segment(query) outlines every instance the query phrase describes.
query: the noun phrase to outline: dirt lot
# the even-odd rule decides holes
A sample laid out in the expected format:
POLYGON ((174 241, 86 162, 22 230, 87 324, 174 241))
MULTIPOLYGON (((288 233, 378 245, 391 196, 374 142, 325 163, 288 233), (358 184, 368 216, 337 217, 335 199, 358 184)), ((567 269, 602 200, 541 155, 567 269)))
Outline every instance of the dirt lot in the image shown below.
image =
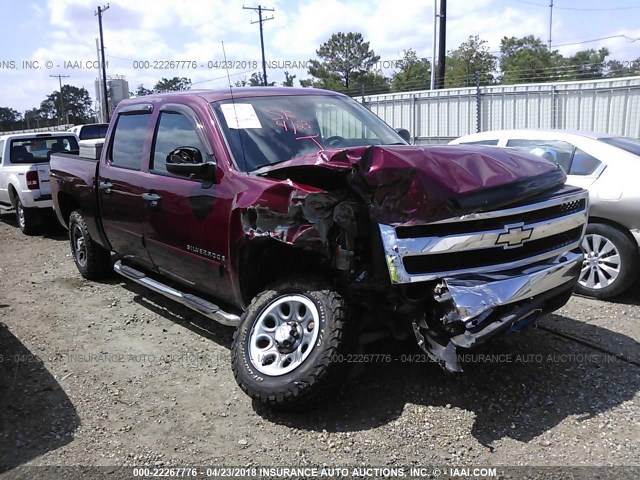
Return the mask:
POLYGON ((613 304, 575 296, 565 308, 541 320, 541 327, 510 337, 468 360, 464 375, 450 376, 419 358, 403 358, 397 347, 383 344, 372 347, 374 352, 390 352, 397 359, 389 363, 359 364, 339 397, 326 406, 302 415, 268 413, 252 403, 235 384, 229 364, 230 328, 219 326, 172 302, 114 276, 101 284, 82 280, 71 259, 65 231, 54 229, 44 236, 27 237, 18 232, 12 215, 0 215, 0 472, 14 465, 353 465, 581 465, 640 466, 640 289, 613 304))

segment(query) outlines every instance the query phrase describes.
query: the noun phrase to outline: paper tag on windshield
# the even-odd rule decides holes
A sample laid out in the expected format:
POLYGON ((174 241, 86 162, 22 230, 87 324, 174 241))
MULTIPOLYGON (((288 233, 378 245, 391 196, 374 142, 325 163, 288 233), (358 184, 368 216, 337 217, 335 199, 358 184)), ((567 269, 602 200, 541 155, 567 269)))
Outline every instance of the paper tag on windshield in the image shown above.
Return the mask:
POLYGON ((230 103, 232 104, 225 104, 221 105, 221 109, 229 128, 236 129, 262 128, 260 121, 252 105, 248 104, 230 103))

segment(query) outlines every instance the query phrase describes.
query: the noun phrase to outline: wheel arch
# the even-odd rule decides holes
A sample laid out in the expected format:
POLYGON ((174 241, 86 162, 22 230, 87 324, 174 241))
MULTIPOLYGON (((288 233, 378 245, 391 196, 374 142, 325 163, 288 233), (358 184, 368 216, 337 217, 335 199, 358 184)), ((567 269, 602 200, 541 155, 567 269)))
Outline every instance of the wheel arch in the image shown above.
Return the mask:
POLYGON ((68 226, 69 224, 69 219, 72 212, 80 208, 79 202, 71 195, 65 192, 59 192, 57 196, 57 201, 59 213, 59 217, 63 220, 65 225, 68 226))
POLYGON ((328 279, 330 275, 330 262, 328 256, 315 251, 305 250, 271 238, 256 238, 245 243, 238 257, 238 268, 240 292, 245 305, 249 304, 253 298, 270 284, 294 274, 312 274, 322 279, 328 279))
POLYGON ((638 245, 636 240, 631 233, 629 228, 619 223, 609 219, 601 217, 594 217, 590 216, 588 220, 588 224, 603 224, 616 229, 626 236, 634 245, 638 245))
POLYGON ((17 202, 18 198, 19 200, 19 195, 18 191, 13 183, 9 183, 8 189, 10 201, 13 207, 16 208, 17 202))

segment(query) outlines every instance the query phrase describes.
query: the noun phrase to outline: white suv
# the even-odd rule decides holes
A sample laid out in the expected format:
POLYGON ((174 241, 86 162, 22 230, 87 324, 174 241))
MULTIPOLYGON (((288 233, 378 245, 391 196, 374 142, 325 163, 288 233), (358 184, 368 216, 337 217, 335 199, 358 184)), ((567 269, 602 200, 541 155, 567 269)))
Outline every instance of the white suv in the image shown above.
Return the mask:
POLYGON ((49 132, 45 133, 23 133, 0 136, 0 211, 15 210, 19 227, 24 234, 35 234, 41 222, 42 209, 52 209, 52 201, 49 174, 49 161, 52 152, 69 152, 78 150, 78 139, 76 134, 67 132, 49 132))

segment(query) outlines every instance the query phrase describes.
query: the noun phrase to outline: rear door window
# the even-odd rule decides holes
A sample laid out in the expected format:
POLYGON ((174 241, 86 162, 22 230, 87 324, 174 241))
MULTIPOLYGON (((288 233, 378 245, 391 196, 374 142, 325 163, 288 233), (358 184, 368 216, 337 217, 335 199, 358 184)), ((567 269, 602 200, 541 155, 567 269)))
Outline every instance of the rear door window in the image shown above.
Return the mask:
POLYGON ((571 175, 587 176, 595 172, 601 164, 601 163, 598 159, 578 148, 576 150, 568 173, 571 175))
POLYGON ((148 132, 148 126, 151 114, 121 114, 118 119, 111 149, 111 163, 113 166, 140 171, 145 143, 148 132))
POLYGON ((559 140, 511 139, 507 142, 506 146, 539 156, 555 163, 562 167, 565 172, 569 172, 576 147, 568 142, 559 140))

